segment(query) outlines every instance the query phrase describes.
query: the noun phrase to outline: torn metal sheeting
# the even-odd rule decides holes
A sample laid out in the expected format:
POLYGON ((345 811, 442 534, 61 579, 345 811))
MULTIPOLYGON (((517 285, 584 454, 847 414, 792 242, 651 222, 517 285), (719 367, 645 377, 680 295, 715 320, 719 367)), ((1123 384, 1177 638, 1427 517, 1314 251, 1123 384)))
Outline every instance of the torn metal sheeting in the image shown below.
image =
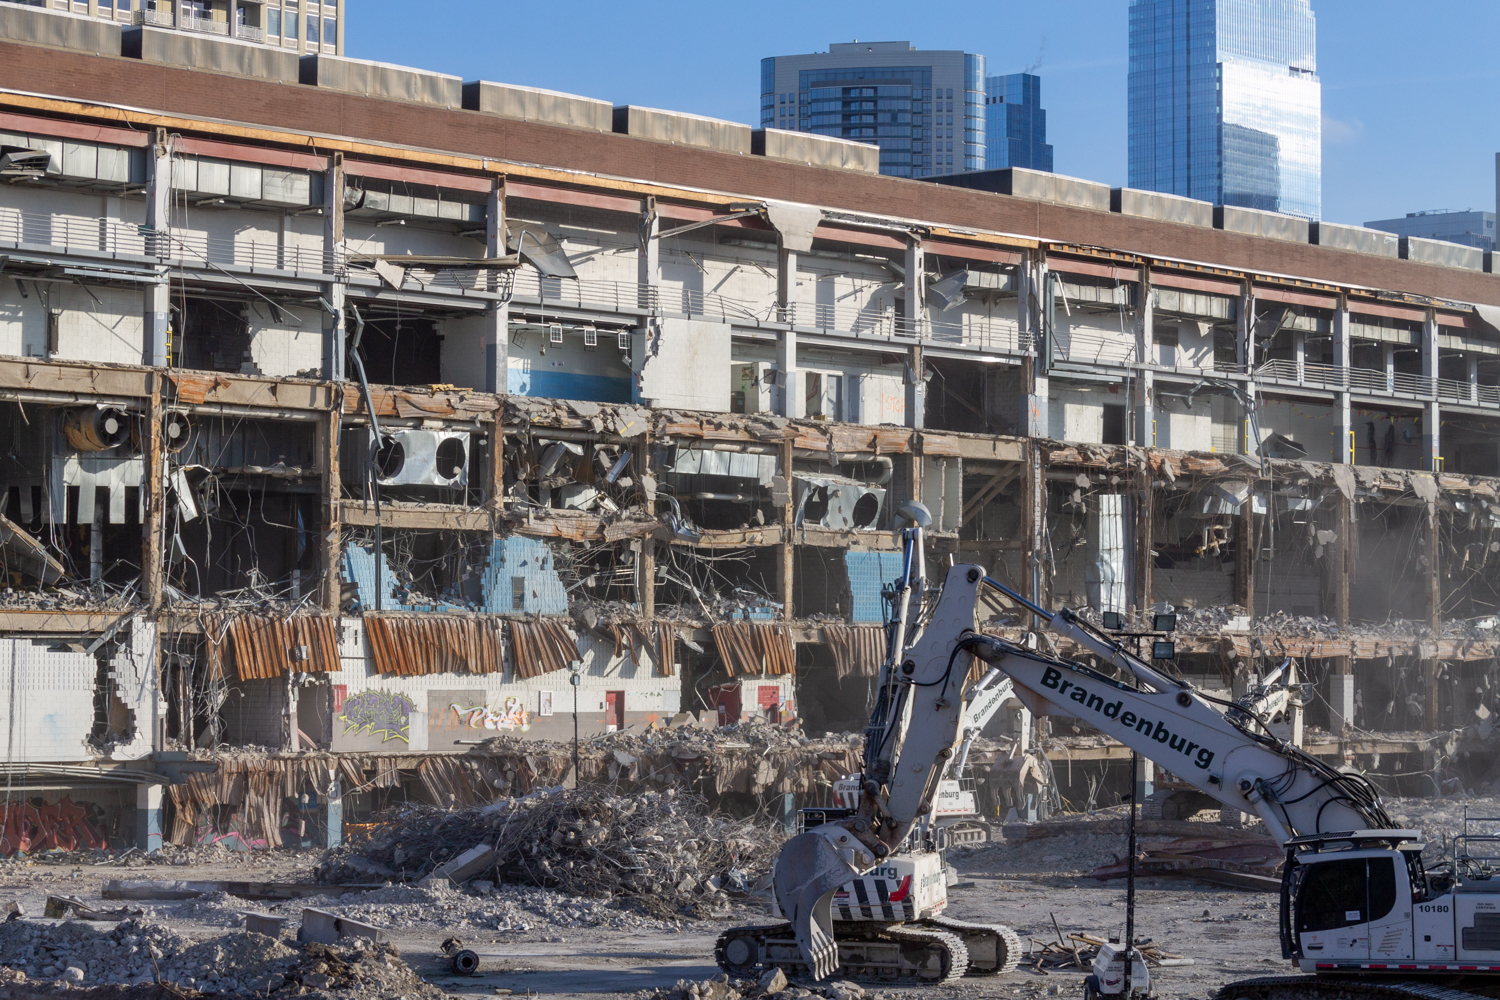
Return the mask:
POLYGON ((0 552, 7 564, 16 566, 23 572, 37 578, 43 584, 56 584, 68 576, 61 563, 49 553, 43 544, 4 516, 0 514, 0 552))
POLYGON ((272 616, 244 615, 236 616, 212 615, 207 618, 206 636, 210 671, 213 677, 225 677, 226 667, 232 665, 240 680, 272 678, 295 672, 333 672, 340 669, 336 621, 329 615, 295 615, 284 618, 272 616))
POLYGON ((408 676, 444 672, 478 674, 499 672, 502 668, 501 622, 497 619, 454 615, 368 613, 363 619, 376 673, 408 676))

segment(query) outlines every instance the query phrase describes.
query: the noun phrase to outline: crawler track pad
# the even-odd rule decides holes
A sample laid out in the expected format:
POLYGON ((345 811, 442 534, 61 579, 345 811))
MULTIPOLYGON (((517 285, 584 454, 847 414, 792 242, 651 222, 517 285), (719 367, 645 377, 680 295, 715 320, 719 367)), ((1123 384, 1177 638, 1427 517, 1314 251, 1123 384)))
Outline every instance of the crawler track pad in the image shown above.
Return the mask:
POLYGON ((774 891, 782 915, 790 921, 799 948, 815 980, 822 980, 832 975, 839 967, 838 947, 834 937, 831 905, 834 892, 857 874, 825 837, 812 831, 792 837, 783 847, 774 866, 774 891))

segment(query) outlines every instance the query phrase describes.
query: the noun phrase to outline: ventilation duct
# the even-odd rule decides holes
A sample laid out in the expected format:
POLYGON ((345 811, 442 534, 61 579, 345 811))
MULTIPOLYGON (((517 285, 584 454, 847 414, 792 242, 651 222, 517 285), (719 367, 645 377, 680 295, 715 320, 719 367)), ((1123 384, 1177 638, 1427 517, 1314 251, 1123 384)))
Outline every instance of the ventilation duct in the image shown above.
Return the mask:
POLYGON ((467 485, 467 471, 470 437, 468 432, 413 430, 400 430, 383 436, 382 444, 376 453, 375 465, 377 480, 383 486, 421 486, 462 487, 467 485))
POLYGON ((122 410, 111 408, 80 408, 68 411, 63 418, 63 430, 66 440, 74 450, 82 452, 97 452, 115 448, 129 440, 131 432, 131 420, 122 410))
POLYGON ((577 274, 568 259, 565 250, 556 238, 539 225, 527 223, 510 223, 507 227, 507 248, 535 267, 544 276, 562 278, 576 278, 577 274))
POLYGON ((876 528, 887 491, 845 477, 794 473, 795 524, 799 527, 818 527, 848 530, 866 530, 876 528))

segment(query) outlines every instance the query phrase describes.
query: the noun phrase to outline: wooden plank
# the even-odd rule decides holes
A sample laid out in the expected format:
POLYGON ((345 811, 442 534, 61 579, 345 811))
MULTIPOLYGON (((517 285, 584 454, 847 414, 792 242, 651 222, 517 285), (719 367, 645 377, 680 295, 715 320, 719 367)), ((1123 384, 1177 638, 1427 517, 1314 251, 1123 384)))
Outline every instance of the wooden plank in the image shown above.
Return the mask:
MULTIPOLYGON (((379 523, 386 527, 415 530, 446 530, 488 532, 495 528, 495 518, 490 511, 479 508, 470 508, 457 505, 417 504, 409 505, 382 501, 379 523)), ((356 500, 341 500, 338 505, 338 518, 343 524, 362 527, 374 526, 377 522, 374 504, 356 500)))

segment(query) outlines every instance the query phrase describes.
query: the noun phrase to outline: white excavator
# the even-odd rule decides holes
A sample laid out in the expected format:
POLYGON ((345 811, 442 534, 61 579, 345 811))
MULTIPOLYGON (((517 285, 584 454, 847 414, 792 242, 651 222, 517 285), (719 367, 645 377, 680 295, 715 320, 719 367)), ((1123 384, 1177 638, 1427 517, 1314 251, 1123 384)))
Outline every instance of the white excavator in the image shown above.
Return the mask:
MULTIPOLYGON (((1330 766, 1273 734, 1256 693, 1235 702, 1217 700, 1157 670, 1069 611, 1049 612, 990 578, 979 565, 951 566, 939 597, 929 608, 922 576, 922 529, 931 519, 918 504, 905 504, 905 570, 866 743, 862 796, 848 815, 826 815, 784 844, 773 873, 775 901, 786 924, 730 930, 719 941, 718 958, 725 970, 744 975, 779 966, 790 975, 816 980, 833 976, 934 983, 971 971, 965 951, 967 928, 916 910, 861 924, 834 919, 833 901, 840 888, 910 855, 910 835, 931 815, 940 783, 956 753, 969 700, 1007 678, 1032 714, 1071 716, 1130 747, 1230 808, 1256 814, 1286 850, 1279 919, 1283 957, 1307 975, 1270 977, 1229 984, 1220 993, 1231 1000, 1290 1000, 1320 994, 1460 1000, 1459 985, 1494 995, 1500 988, 1500 878, 1482 862, 1460 860, 1450 872, 1425 870, 1419 831, 1395 828, 1368 779, 1330 766), (976 608, 984 587, 992 587, 1116 671, 1116 676, 977 631, 976 608), (981 679, 965 684, 976 659, 986 665, 981 679)), ((1016 960, 1008 953, 995 966, 1001 971, 1016 960)), ((925 872, 941 884, 940 866, 925 872)), ((994 935, 1008 948, 1015 936, 994 935)))

